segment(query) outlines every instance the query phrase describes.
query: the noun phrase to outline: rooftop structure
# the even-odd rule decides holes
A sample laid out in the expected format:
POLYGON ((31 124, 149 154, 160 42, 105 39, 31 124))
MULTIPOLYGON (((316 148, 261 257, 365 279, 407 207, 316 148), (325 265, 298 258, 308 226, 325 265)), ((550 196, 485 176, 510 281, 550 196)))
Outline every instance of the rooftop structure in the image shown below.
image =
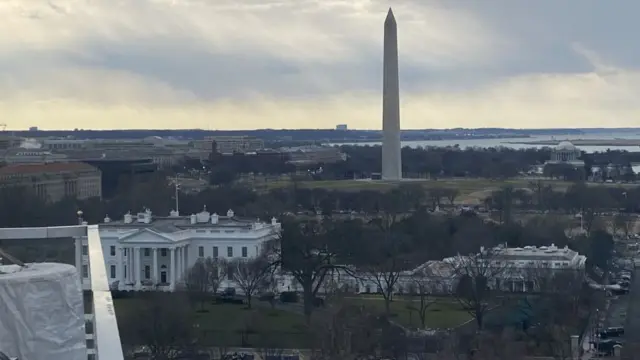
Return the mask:
MULTIPOLYGON (((83 285, 90 291, 91 295, 85 317, 87 329, 87 355, 89 359, 104 360, 124 360, 117 322, 105 267, 98 225, 79 225, 77 226, 45 227, 35 228, 0 228, 0 240, 17 240, 33 242, 49 239, 76 238, 76 265, 79 269, 82 257, 80 243, 80 237, 86 238, 87 249, 86 262, 91 275, 89 279, 83 281, 83 285)), ((69 360, 61 358, 52 357, 51 360, 69 360)), ((6 354, 13 357, 13 354, 6 354)))

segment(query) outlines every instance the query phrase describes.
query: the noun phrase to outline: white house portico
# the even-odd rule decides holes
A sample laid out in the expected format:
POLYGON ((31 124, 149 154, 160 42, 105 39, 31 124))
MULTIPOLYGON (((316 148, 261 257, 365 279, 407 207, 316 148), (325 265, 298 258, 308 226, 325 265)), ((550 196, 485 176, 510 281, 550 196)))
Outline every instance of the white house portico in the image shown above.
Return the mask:
MULTIPOLYGON (((199 213, 188 216, 181 216, 173 210, 168 217, 154 216, 148 209, 135 215, 126 214, 121 221, 113 221, 107 216, 99 227, 107 275, 113 290, 149 290, 158 289, 171 292, 180 284, 189 268, 199 259, 210 257, 226 259, 255 257, 261 252, 263 243, 275 237, 280 230, 280 225, 274 218, 269 224, 256 220, 245 220, 237 218, 232 210, 227 211, 226 217, 208 213, 205 209, 199 213)), ((86 239, 82 239, 83 264, 88 261, 86 254, 86 239)), ((88 277, 87 267, 83 266, 83 276, 88 277)))

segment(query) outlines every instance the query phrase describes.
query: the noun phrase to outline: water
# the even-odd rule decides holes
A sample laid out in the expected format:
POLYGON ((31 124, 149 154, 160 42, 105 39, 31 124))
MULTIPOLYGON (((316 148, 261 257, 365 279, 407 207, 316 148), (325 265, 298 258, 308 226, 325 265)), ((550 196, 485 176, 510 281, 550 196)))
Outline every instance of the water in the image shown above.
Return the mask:
MULTIPOLYGON (((552 145, 513 144, 508 142, 516 142, 520 141, 525 142, 544 141, 552 140, 558 143, 565 140, 570 141, 580 139, 599 139, 603 140, 612 139, 635 139, 640 140, 640 134, 618 133, 597 133, 595 134, 573 135, 541 136, 533 136, 526 138, 475 139, 466 140, 462 139, 440 140, 416 141, 402 141, 402 147, 407 146, 412 148, 433 146, 438 147, 444 147, 457 145, 461 148, 476 147, 488 148, 491 147, 504 147, 518 149, 552 147, 552 145)), ((581 150, 589 153, 606 151, 607 149, 612 150, 621 150, 633 152, 640 152, 640 146, 576 146, 581 150)), ((381 145, 381 142, 361 142, 359 143, 343 143, 334 145, 381 145)))

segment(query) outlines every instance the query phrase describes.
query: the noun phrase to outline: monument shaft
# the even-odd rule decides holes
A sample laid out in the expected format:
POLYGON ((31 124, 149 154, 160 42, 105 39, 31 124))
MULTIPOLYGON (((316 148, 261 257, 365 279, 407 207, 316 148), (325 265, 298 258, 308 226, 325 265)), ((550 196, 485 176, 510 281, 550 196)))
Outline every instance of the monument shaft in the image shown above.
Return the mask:
POLYGON ((390 8, 384 24, 384 44, 383 67, 383 133, 382 156, 382 179, 392 181, 401 180, 402 176, 400 130, 399 76, 398 62, 397 25, 392 10, 390 8))

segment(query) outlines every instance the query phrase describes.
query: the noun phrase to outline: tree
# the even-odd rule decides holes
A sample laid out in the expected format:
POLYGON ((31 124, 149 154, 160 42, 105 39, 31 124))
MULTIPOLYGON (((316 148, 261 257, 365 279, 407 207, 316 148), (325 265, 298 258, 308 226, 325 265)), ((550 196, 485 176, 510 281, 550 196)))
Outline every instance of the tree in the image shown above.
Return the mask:
POLYGON ((251 308, 251 304, 252 297, 260 291, 268 288, 271 278, 272 268, 270 262, 265 255, 261 255, 251 259, 235 259, 229 264, 229 268, 232 269, 232 276, 234 280, 243 292, 247 301, 247 307, 251 308))
POLYGON ((429 307, 436 303, 436 298, 432 295, 437 292, 439 287, 442 291, 446 287, 445 283, 440 281, 440 278, 429 269, 424 269, 413 274, 412 273, 407 296, 411 298, 410 309, 417 312, 422 329, 426 328, 426 317, 429 307))
POLYGON ((636 218, 632 215, 628 213, 617 213, 614 217, 612 221, 613 225, 612 224, 612 229, 616 229, 618 231, 622 231, 626 239, 631 233, 635 232, 636 218))
POLYGON ((323 360, 346 359, 355 359, 376 354, 376 350, 380 340, 376 331, 372 328, 374 316, 361 306, 354 305, 346 299, 341 297, 332 297, 326 304, 323 312, 314 316, 313 324, 311 328, 313 336, 312 359, 323 360))
POLYGON ((492 287, 499 289, 500 285, 500 281, 503 274, 508 274, 510 268, 508 262, 500 261, 500 255, 501 249, 487 249, 481 248, 477 254, 471 254, 467 256, 456 256, 453 260, 451 265, 458 281, 454 296, 461 304, 474 318, 479 330, 483 329, 485 315, 492 305, 493 295, 492 287))
POLYGON ((412 265, 411 259, 414 254, 409 237, 400 232, 398 224, 403 205, 398 202, 403 200, 397 194, 391 193, 382 197, 380 208, 376 217, 369 221, 369 226, 366 230, 367 235, 361 238, 367 243, 358 244, 359 250, 355 260, 356 269, 353 275, 366 282, 373 282, 384 298, 385 306, 385 312, 388 317, 391 313, 390 306, 397 283, 402 273, 412 265))
POLYGON ((273 259, 273 265, 281 267, 285 271, 292 275, 302 288, 303 292, 303 298, 304 314, 307 322, 310 323, 316 296, 318 292, 323 285, 327 276, 338 267, 335 263, 338 255, 336 244, 344 240, 333 231, 333 223, 328 220, 302 220, 285 219, 282 223, 282 229, 278 235, 279 242, 272 244, 271 250, 273 259))
POLYGON ((198 259, 194 265, 189 270, 186 275, 185 287, 192 301, 200 303, 200 311, 205 311, 205 306, 210 294, 216 294, 218 290, 225 273, 226 267, 223 259, 217 259, 207 258, 206 260, 198 259))
POLYGON ((459 195, 459 190, 456 188, 443 188, 443 191, 444 195, 450 203, 450 205, 454 205, 455 200, 459 195))
POLYGON ((592 291, 585 283, 584 272, 579 269, 554 269, 544 266, 526 268, 527 276, 536 285, 537 294, 525 298, 520 305, 520 310, 526 317, 526 323, 523 329, 530 338, 535 341, 536 346, 545 354, 553 356, 558 359, 567 359, 571 358, 570 336, 579 334, 587 327, 592 311, 592 291))
POLYGON ((142 292, 139 299, 131 300, 132 306, 124 313, 119 313, 118 320, 119 329, 125 343, 133 348, 145 347, 148 351, 151 359, 158 360, 167 360, 176 359, 193 350, 195 337, 193 313, 187 298, 179 293, 151 292, 142 292))

